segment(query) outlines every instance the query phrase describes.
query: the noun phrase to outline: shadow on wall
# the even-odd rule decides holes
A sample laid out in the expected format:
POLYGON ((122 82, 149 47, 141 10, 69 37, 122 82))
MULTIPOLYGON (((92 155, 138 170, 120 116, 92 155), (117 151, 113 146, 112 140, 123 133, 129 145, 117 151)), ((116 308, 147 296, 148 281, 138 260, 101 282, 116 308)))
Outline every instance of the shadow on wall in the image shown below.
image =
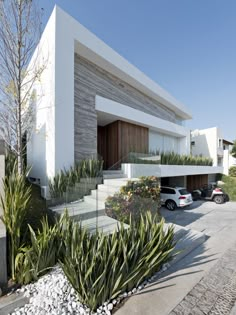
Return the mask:
POLYGON ((46 126, 44 123, 40 129, 35 132, 30 140, 27 145, 27 163, 28 167, 31 167, 30 176, 33 179, 40 179, 40 183, 41 185, 45 185, 47 180, 47 176, 46 171, 47 173, 46 154, 46 145, 47 137, 46 130, 46 126))

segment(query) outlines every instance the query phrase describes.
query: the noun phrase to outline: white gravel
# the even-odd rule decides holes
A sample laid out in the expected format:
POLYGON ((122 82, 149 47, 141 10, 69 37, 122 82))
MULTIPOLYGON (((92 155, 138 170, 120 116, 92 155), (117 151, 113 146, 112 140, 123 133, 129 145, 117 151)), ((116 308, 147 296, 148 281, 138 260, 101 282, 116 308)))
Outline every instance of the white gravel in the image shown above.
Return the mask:
POLYGON ((149 280, 141 284, 138 288, 134 288, 132 291, 123 293, 116 299, 106 302, 97 309, 96 313, 91 312, 89 308, 79 302, 75 291, 65 276, 61 268, 57 266, 49 273, 41 278, 35 283, 25 286, 18 290, 19 293, 24 293, 25 296, 29 298, 29 304, 26 304, 24 307, 16 309, 11 315, 85 315, 92 314, 111 315, 113 309, 115 305, 119 304, 121 300, 130 296, 143 289, 148 283, 152 281, 162 272, 169 267, 165 265, 160 272, 159 272, 149 280))

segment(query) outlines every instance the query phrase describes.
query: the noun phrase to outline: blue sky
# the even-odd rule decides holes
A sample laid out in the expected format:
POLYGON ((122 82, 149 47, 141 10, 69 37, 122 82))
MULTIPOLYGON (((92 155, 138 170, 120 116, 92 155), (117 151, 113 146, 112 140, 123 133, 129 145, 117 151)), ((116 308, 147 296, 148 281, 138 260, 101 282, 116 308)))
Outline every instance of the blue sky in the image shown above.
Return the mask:
POLYGON ((230 0, 104 0, 38 0, 40 5, 44 10, 44 23, 47 19, 56 3, 81 23, 160 85, 189 108, 193 116, 193 120, 185 124, 192 129, 219 126, 222 130, 225 138, 229 140, 236 139, 236 129, 235 125, 236 115, 236 0, 230 0))

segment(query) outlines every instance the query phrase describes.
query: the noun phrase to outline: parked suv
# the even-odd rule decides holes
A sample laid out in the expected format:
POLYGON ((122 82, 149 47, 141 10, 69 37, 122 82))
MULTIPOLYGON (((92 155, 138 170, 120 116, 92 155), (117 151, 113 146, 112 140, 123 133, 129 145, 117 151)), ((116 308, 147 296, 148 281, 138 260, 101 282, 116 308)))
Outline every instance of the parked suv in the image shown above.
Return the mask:
POLYGON ((172 211, 176 209, 178 207, 184 207, 192 204, 193 202, 191 193, 190 193, 183 187, 166 187, 162 186, 161 189, 160 194, 161 200, 161 204, 166 206, 167 209, 172 211))

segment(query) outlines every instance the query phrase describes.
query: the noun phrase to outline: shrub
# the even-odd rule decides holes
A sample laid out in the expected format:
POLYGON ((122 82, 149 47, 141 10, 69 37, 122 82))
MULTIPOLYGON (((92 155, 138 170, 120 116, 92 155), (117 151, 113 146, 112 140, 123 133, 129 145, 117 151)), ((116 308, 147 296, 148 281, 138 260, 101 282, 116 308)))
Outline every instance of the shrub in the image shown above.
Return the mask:
POLYGON ((229 176, 223 175, 222 180, 225 183, 222 185, 220 185, 224 192, 224 193, 228 194, 230 200, 232 201, 236 201, 236 179, 235 177, 231 177, 229 176))
POLYGON ((31 188, 26 183, 25 174, 21 175, 13 170, 11 174, 3 180, 4 186, 4 197, 1 197, 1 206, 3 210, 3 215, 1 218, 6 228, 9 242, 8 246, 9 250, 10 268, 12 280, 16 280, 15 265, 15 259, 19 249, 21 245, 21 236, 22 224, 24 221, 27 213, 27 209, 30 201, 31 195, 31 188))
POLYGON ((49 179, 49 187, 50 193, 52 198, 62 197, 64 192, 66 192, 68 188, 73 187, 75 187, 76 183, 80 183, 80 178, 95 178, 100 177, 102 176, 103 162, 102 160, 92 159, 86 159, 88 160, 83 160, 79 163, 72 167, 71 166, 69 170, 62 170, 51 179, 49 179))
POLYGON ((126 163, 145 164, 152 164, 173 165, 193 165, 212 166, 213 162, 211 158, 204 157, 200 156, 185 155, 181 155, 173 152, 165 152, 160 153, 158 152, 154 153, 155 152, 151 153, 147 159, 143 158, 139 158, 135 153, 130 154, 127 159, 126 163), (160 155, 160 160, 150 160, 151 155, 160 155))
POLYGON ((126 186, 121 187, 120 192, 112 196, 107 198, 106 203, 106 214, 111 217, 117 220, 127 223, 129 222, 130 214, 133 220, 138 220, 141 214, 144 214, 148 209, 153 214, 157 214, 160 206, 160 194, 159 181, 157 177, 151 176, 153 177, 141 177, 139 181, 129 181, 126 186))
POLYGON ((31 239, 31 244, 25 247, 21 247, 17 256, 16 257, 16 279, 18 283, 25 284, 38 280, 39 276, 44 274, 51 268, 55 266, 63 252, 62 249, 63 242, 62 241, 65 232, 69 221, 67 212, 61 218, 61 219, 56 222, 54 226, 50 226, 46 216, 41 222, 42 227, 36 232, 29 226, 30 233, 31 239))
POLYGON ((130 220, 130 228, 126 229, 123 224, 117 233, 107 236, 99 232, 94 235, 90 235, 79 225, 74 223, 71 228, 71 232, 65 241, 65 252, 64 259, 60 262, 66 276, 76 291, 81 302, 89 306, 94 311, 106 301, 113 299, 123 292, 128 291, 136 287, 146 279, 150 277, 160 269, 161 265, 171 259, 174 247, 174 230, 172 226, 164 230, 164 221, 159 222, 157 217, 153 218, 150 213, 146 213, 138 222, 130 220))
POLYGON ((232 166, 231 168, 230 166, 229 172, 229 176, 234 177, 236 177, 236 166, 232 166))

